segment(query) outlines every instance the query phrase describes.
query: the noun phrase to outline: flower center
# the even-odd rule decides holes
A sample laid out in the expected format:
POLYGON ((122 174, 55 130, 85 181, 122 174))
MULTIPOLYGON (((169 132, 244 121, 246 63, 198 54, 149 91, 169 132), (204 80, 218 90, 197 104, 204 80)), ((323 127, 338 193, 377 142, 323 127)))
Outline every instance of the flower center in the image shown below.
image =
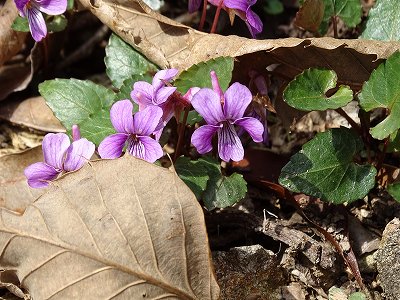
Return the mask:
POLYGON ((145 149, 144 145, 141 141, 139 137, 135 134, 131 134, 128 139, 127 142, 127 151, 133 156, 143 159, 145 158, 145 149))

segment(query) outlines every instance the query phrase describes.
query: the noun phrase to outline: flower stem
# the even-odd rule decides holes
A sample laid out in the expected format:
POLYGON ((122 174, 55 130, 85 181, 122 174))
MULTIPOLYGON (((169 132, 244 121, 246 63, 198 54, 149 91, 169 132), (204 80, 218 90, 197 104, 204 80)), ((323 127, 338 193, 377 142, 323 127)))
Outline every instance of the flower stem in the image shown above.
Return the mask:
POLYGON ((207 5, 207 0, 204 0, 203 3, 203 7, 202 14, 199 26, 199 31, 202 31, 203 30, 206 17, 207 5))
POLYGON ((337 21, 337 16, 333 16, 332 19, 334 34, 334 38, 338 39, 336 38, 338 38, 338 34, 337 21))
POLYGON ((220 1, 217 8, 213 22, 212 27, 210 33, 215 33, 219 17, 223 2, 222 0, 220 0, 220 1))
POLYGON ((183 120, 181 124, 179 126, 178 140, 177 145, 175 151, 173 162, 175 162, 179 156, 181 152, 181 149, 183 144, 185 131, 186 125, 187 120, 190 107, 186 107, 184 113, 183 120))

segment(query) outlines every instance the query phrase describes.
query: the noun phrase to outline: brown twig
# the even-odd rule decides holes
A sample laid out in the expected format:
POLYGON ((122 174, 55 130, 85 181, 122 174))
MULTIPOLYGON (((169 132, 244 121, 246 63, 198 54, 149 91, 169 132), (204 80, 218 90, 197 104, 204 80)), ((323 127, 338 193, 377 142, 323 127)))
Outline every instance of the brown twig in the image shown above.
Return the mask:
POLYGON ((332 20, 334 33, 334 38, 336 38, 337 40, 338 36, 338 30, 337 25, 338 27, 337 20, 337 16, 332 16, 332 20))

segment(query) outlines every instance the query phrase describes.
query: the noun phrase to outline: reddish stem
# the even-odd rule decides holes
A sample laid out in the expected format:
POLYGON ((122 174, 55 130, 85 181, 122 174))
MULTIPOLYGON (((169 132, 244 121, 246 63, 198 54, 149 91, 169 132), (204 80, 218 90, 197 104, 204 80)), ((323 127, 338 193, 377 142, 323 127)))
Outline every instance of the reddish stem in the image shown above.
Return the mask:
POLYGON ((333 16, 332 18, 333 26, 334 34, 334 38, 338 39, 336 38, 338 38, 338 34, 337 21, 337 16, 333 16))
POLYGON ((222 7, 223 1, 221 0, 220 1, 217 8, 213 22, 212 27, 210 33, 215 33, 219 17, 222 7))
POLYGON ((204 27, 206 16, 207 4, 207 0, 204 0, 203 3, 203 7, 202 14, 199 26, 199 31, 202 31, 204 27))
POLYGON ((190 107, 186 107, 185 110, 182 123, 181 123, 179 127, 178 140, 177 145, 175 151, 174 159, 173 161, 175 162, 179 156, 181 152, 182 144, 183 144, 185 131, 187 119, 190 107))

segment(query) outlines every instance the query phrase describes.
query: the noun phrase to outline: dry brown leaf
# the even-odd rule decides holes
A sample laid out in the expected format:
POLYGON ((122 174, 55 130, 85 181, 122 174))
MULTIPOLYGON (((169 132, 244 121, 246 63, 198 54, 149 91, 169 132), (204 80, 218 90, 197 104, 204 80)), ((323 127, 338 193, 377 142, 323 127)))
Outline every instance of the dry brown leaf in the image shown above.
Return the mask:
POLYGON ((49 191, 28 207, 22 216, 4 209, 1 213, 0 235, 1 245, 0 268, 15 270, 23 288, 35 299, 217 299, 219 292, 212 270, 203 213, 201 208, 191 191, 174 173, 130 156, 118 159, 95 161, 73 174, 69 174, 54 182, 49 191))
POLYGON ((316 32, 318 29, 323 19, 325 6, 323 0, 306 0, 300 8, 296 15, 295 25, 309 31, 316 32))
POLYGON ((202 61, 221 56, 227 56, 236 57, 239 62, 234 68, 240 70, 241 77, 233 79, 243 81, 249 80, 248 70, 264 71, 266 67, 272 64, 280 64, 279 73, 288 81, 301 71, 310 67, 325 67, 335 70, 338 74, 340 83, 350 84, 356 89, 360 88, 362 83, 369 77, 370 73, 378 64, 377 59, 384 59, 400 48, 400 42, 387 42, 359 40, 339 40, 331 38, 314 38, 305 40, 296 38, 279 39, 275 40, 256 40, 235 36, 225 36, 203 33, 173 21, 152 11, 142 0, 79 0, 83 5, 88 8, 105 24, 149 59, 163 68, 174 67, 182 70, 202 61))
POLYGON ((33 202, 38 197, 43 194, 43 190, 39 189, 33 189, 29 187, 23 172, 26 167, 31 164, 39 161, 43 161, 42 148, 39 146, 21 153, 7 155, 0 157, 0 206, 17 212, 23 212, 27 206, 33 202))
POLYGON ((27 33, 14 31, 11 27, 15 19, 18 15, 17 9, 13 0, 6 0, 4 6, 0 8, 0 66, 2 65, 17 53, 21 50, 27 33))
POLYGON ((66 131, 59 121, 54 115, 52 111, 46 104, 44 98, 39 96, 40 97, 35 97, 26 99, 20 102, 14 101, 4 103, 0 108, 0 118, 11 122, 17 124, 25 126, 39 130, 47 132, 64 132, 66 131))

